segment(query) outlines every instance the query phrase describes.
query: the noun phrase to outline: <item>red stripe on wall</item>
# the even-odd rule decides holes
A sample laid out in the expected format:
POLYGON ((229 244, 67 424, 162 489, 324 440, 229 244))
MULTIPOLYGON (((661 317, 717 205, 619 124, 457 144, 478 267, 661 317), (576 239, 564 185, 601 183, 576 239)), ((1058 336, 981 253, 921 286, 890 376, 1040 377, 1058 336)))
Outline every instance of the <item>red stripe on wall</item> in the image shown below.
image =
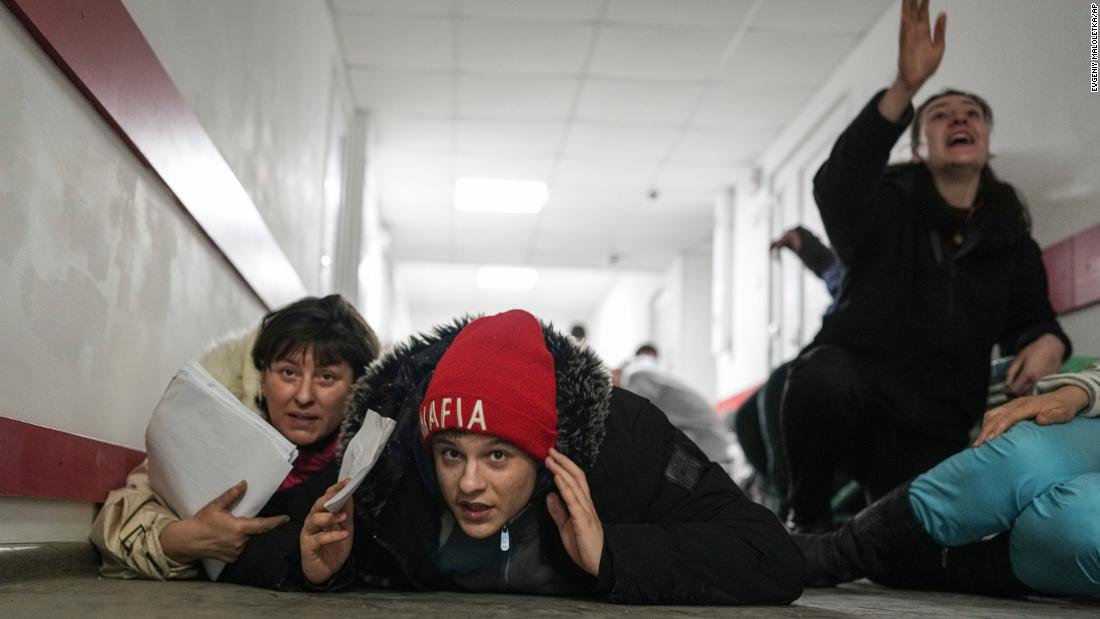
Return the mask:
POLYGON ((161 64, 121 0, 3 0, 48 53, 140 159, 150 166, 264 304, 273 309, 305 295, 304 285, 237 178, 161 64))
POLYGON ((109 491, 124 485, 127 473, 145 459, 144 452, 0 416, 0 495, 96 502, 102 502, 109 491))
POLYGON ((1042 254, 1046 269, 1051 303, 1056 313, 1063 314, 1078 310, 1100 302, 1100 225, 1095 225, 1047 247, 1042 254))

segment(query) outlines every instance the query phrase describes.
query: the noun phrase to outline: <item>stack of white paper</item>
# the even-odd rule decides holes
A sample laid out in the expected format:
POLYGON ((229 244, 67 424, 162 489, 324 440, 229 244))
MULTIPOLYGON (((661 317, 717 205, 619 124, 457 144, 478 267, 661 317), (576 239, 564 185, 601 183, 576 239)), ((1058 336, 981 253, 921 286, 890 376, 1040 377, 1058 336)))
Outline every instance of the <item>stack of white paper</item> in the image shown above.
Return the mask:
MULTIPOLYGON (((254 517, 271 497, 291 469, 297 454, 296 447, 267 422, 245 406, 197 363, 190 363, 181 369, 172 380, 149 422, 146 434, 150 481, 153 488, 180 517, 190 517, 215 498, 243 479, 248 483, 246 492, 231 511, 238 517, 254 517)), ((215 580, 224 567, 224 562, 205 558, 202 563, 211 580, 215 580)))

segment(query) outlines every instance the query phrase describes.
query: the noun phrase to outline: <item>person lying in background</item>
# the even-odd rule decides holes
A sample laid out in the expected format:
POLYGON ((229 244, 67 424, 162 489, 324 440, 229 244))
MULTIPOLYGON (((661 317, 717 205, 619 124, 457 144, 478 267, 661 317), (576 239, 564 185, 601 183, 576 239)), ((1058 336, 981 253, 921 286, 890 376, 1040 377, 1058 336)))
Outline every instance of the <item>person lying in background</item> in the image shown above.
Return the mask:
POLYGON ((794 535, 808 562, 808 586, 827 586, 863 577, 894 587, 1015 596, 1037 593, 1072 596, 1100 595, 1100 434, 1100 363, 1077 374, 1054 374, 1038 381, 1037 395, 1020 397, 988 412, 973 447, 952 457, 869 506, 835 532, 822 535, 794 535))
POLYGON ((639 347, 634 356, 620 368, 612 371, 613 384, 646 398, 667 415, 670 422, 696 444, 711 461, 718 463, 728 470, 730 465, 729 447, 714 407, 702 394, 660 366, 658 360, 659 355, 655 346, 647 343, 639 347))
POLYGON ((288 476, 257 517, 240 519, 229 511, 246 490, 243 482, 227 490, 192 517, 181 519, 150 487, 147 460, 130 473, 125 486, 111 492, 94 522, 90 538, 102 557, 100 575, 113 578, 183 579, 197 576, 199 559, 212 558, 230 563, 218 580, 261 584, 286 578, 282 565, 270 563, 261 553, 250 553, 252 537, 268 535, 297 540, 298 529, 316 497, 336 480, 339 468, 335 456, 345 403, 354 382, 381 351, 375 333, 355 309, 337 294, 321 298, 307 297, 266 315, 257 329, 222 342, 203 356, 201 365, 243 403, 298 447, 299 453, 288 476), (279 526, 294 520, 298 526, 279 526))
POLYGON ((647 400, 612 386, 606 367, 595 354, 522 310, 514 311, 446 325, 395 348, 358 380, 343 431, 348 441, 371 409, 398 422, 380 461, 341 512, 331 515, 322 504, 347 482, 336 484, 316 503, 301 532, 301 570, 308 587, 336 590, 357 581, 378 586, 442 590, 597 596, 614 602, 664 604, 785 604, 800 596, 804 561, 775 515, 748 500, 719 465, 711 462, 647 400))

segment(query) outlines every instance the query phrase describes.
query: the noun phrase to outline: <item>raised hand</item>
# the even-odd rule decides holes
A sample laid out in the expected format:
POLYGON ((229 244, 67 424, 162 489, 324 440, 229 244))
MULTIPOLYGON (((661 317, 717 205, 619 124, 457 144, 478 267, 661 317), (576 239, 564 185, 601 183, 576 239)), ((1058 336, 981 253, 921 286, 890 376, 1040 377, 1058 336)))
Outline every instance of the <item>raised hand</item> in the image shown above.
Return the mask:
POLYGON ((937 16, 934 32, 931 27, 929 13, 929 0, 902 0, 901 21, 899 39, 898 70, 898 80, 913 93, 936 71, 943 57, 945 46, 946 15, 942 12, 937 16))
POLYGON ((898 122, 908 107, 913 97, 926 80, 936 71, 943 57, 945 46, 946 14, 940 13, 937 17, 933 32, 929 16, 929 0, 902 0, 899 38, 898 69, 897 78, 879 101, 878 110, 883 117, 892 122, 898 122))
POLYGON ((1036 396, 1023 396, 987 412, 983 420, 982 430, 972 446, 976 447, 1002 434, 1018 421, 1033 418, 1039 425, 1049 425, 1070 422, 1088 403, 1088 395, 1082 388, 1070 385, 1036 396))
POLYGON ((345 479, 329 487, 323 496, 315 501, 300 533, 301 566, 303 573, 309 582, 319 585, 327 581, 340 570, 350 555, 353 543, 353 501, 349 499, 338 513, 331 513, 323 506, 327 501, 349 483, 350 479, 345 479))
POLYGON ((243 518, 234 516, 230 510, 244 494, 248 485, 243 480, 209 503, 193 516, 169 524, 162 531, 159 537, 162 549, 167 556, 180 563, 188 563, 200 559, 211 558, 231 563, 238 558, 251 536, 264 533, 288 521, 288 516, 243 518))
POLYGON ((584 472, 571 459, 552 448, 545 462, 554 478, 559 493, 550 493, 547 498, 547 507, 558 528, 566 552, 575 563, 585 571, 594 576, 598 575, 604 540, 602 525, 594 506, 584 472))

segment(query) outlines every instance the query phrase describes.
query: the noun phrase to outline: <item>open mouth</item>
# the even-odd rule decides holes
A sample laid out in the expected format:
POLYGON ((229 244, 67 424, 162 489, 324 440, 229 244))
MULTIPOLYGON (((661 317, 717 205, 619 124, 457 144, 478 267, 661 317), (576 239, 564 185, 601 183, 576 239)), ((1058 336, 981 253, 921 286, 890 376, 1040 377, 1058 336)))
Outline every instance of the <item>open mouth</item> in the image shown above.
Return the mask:
POLYGON ((463 515, 467 520, 476 521, 482 521, 487 519, 490 515, 493 508, 489 505, 475 502, 459 501, 458 505, 461 510, 463 515))
POLYGON ((310 414, 303 413, 289 412, 286 416, 297 423, 306 424, 315 422, 319 420, 319 416, 310 414))
POLYGON ((975 143, 974 137, 970 134, 966 132, 956 132, 948 136, 947 145, 948 147, 952 147, 962 145, 971 145, 975 143))

